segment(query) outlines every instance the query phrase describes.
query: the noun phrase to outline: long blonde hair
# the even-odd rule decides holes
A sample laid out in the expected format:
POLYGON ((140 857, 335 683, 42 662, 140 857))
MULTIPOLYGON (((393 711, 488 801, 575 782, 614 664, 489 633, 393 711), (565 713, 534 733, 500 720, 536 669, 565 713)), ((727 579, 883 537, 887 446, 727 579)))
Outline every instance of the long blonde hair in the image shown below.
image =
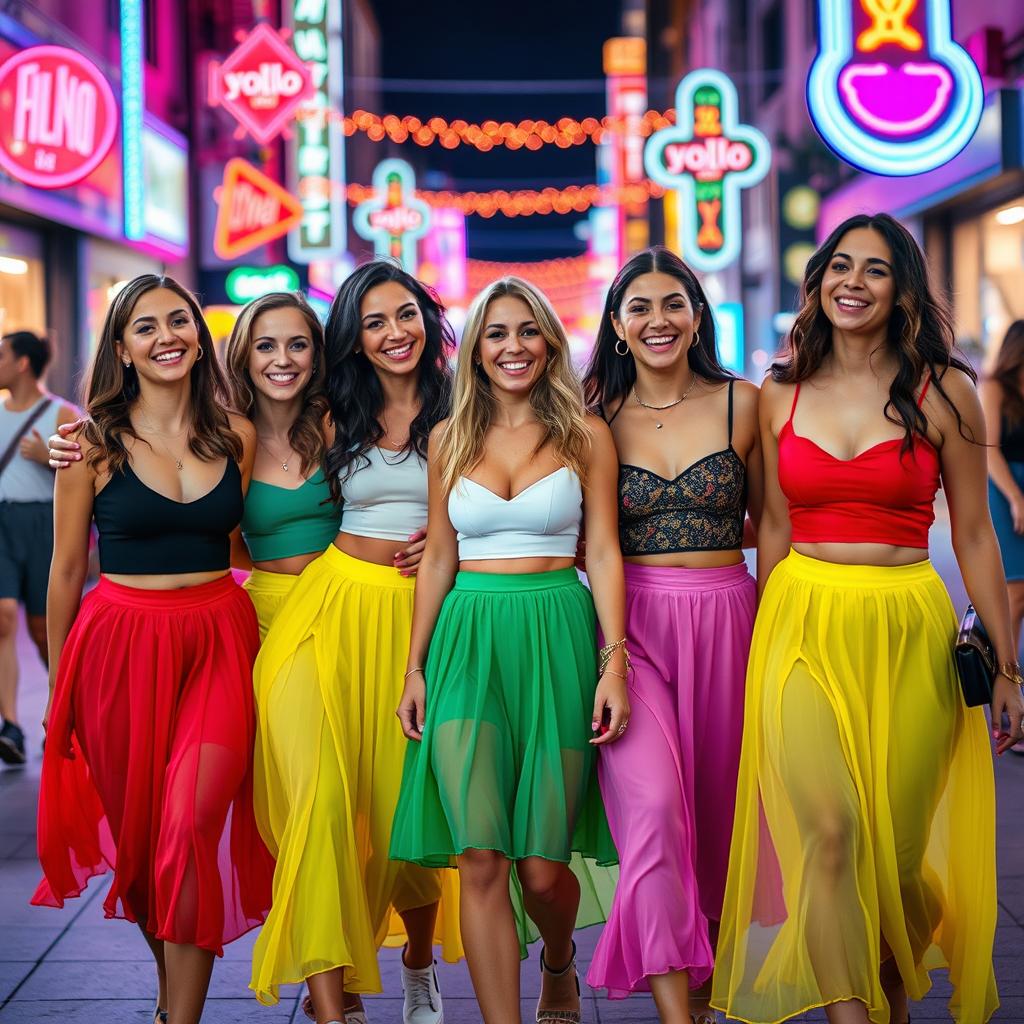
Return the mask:
POLYGON ((494 282, 477 295, 468 312, 456 363, 451 416, 439 442, 438 455, 442 484, 446 493, 482 459, 484 452, 484 439, 493 419, 495 402, 488 377, 474 361, 483 331, 488 308, 493 300, 504 297, 516 297, 526 303, 547 345, 547 362, 544 373, 530 392, 530 406, 546 430, 534 453, 551 441, 556 460, 585 480, 590 441, 586 423, 581 383, 571 363, 568 340, 563 326, 546 297, 530 283, 515 277, 506 277, 494 282))

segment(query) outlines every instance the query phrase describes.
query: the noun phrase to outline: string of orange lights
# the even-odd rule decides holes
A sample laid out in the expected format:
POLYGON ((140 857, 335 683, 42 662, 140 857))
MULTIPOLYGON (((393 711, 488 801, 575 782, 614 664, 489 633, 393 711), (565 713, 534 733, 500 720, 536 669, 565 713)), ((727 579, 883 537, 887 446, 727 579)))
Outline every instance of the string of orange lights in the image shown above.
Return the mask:
MULTIPOLYGON (((553 144, 563 149, 591 142, 598 145, 607 133, 629 131, 644 137, 675 123, 675 110, 662 111, 649 110, 627 125, 626 119, 620 117, 586 118, 579 120, 565 116, 554 122, 541 119, 524 119, 517 122, 489 120, 475 124, 461 119, 448 120, 438 116, 422 119, 414 116, 380 115, 358 109, 346 117, 337 111, 327 111, 328 120, 341 121, 346 137, 362 131, 371 141, 403 143, 410 140, 424 148, 438 142, 446 149, 454 149, 462 145, 472 145, 483 153, 497 147, 534 150, 553 144)), ((298 112, 299 118, 323 116, 320 110, 311 109, 298 112)))
MULTIPOLYGON (((664 196, 665 190, 661 185, 649 180, 623 186, 571 185, 561 189, 547 188, 540 190, 496 190, 485 192, 468 192, 416 190, 415 196, 433 207, 456 208, 466 215, 476 214, 488 219, 500 213, 508 217, 555 214, 584 213, 593 206, 612 205, 631 206, 664 196)), ((372 186, 352 183, 346 186, 347 202, 353 207, 375 197, 376 193, 372 186)))
MULTIPOLYGON (((467 285, 471 292, 479 291, 494 280, 508 276, 522 277, 531 280, 547 290, 570 289, 577 290, 590 284, 592 267, 589 257, 583 255, 530 262, 502 262, 471 259, 466 261, 467 285)), ((603 282, 597 282, 597 287, 601 286, 603 282)))

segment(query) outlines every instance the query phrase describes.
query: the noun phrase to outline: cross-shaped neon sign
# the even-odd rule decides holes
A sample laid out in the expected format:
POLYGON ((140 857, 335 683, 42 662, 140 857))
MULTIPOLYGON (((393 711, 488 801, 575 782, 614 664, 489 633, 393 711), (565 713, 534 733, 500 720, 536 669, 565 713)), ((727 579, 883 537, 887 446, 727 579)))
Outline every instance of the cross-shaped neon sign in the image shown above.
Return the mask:
POLYGON ((680 194, 680 247, 683 257, 696 269, 707 272, 720 270, 735 260, 740 252, 742 228, 740 202, 741 190, 761 182, 770 166, 770 145, 760 131, 738 122, 736 89, 730 79, 716 69, 701 69, 688 74, 679 84, 676 95, 677 125, 652 134, 645 149, 645 168, 650 178, 680 194))
POLYGON ((844 160, 867 171, 883 175, 904 176, 929 171, 951 160, 972 139, 981 117, 984 101, 982 77, 968 53, 953 40, 949 0, 819 0, 819 50, 807 79, 807 101, 812 121, 825 142, 844 160))
POLYGON ((378 256, 390 256, 397 259, 408 273, 415 275, 417 271, 417 240, 426 234, 430 225, 430 206, 415 197, 415 176, 412 167, 403 160, 387 159, 378 164, 373 173, 374 197, 360 204, 354 212, 353 225, 361 236, 374 242, 375 252, 378 256))

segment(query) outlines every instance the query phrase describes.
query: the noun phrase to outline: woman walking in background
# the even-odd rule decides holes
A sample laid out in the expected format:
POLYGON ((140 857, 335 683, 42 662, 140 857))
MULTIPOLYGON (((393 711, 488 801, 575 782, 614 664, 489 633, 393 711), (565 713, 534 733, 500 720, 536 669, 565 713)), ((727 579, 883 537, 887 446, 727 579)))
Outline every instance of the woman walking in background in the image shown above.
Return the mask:
POLYGON ((832 1024, 907 1024, 909 999, 921 999, 931 986, 930 969, 948 966, 955 1020, 982 1024, 998 1007, 992 961, 996 906, 994 786, 984 710, 965 706, 951 656, 957 625, 948 593, 928 558, 928 538, 940 478, 948 496, 954 549, 968 594, 992 636, 999 666, 991 712, 998 754, 1020 739, 1024 708, 999 553, 986 502, 985 426, 970 367, 954 355, 951 318, 930 289, 923 255, 910 233, 888 215, 852 217, 837 228, 806 265, 803 305, 790 335, 789 349, 762 388, 761 417, 766 487, 758 544, 760 601, 751 649, 735 823, 713 987, 713 1004, 738 1020, 774 1023, 821 1006, 832 1024))
POLYGON ((618 449, 619 537, 625 562, 626 634, 632 656, 630 732, 600 758, 601 787, 620 861, 620 878, 608 923, 601 935, 586 979, 593 988, 606 988, 613 999, 650 989, 664 1024, 712 1021, 706 1000, 689 994, 709 981, 725 885, 742 730, 743 689, 755 606, 755 584, 743 561, 744 520, 748 507, 756 524, 763 488, 755 385, 734 379, 718 360, 714 322, 703 290, 691 270, 669 250, 657 248, 636 255, 622 268, 609 291, 585 387, 587 402, 608 420, 618 449))
POLYGON ((580 999, 572 935, 580 902, 580 884, 567 864, 575 850, 607 863, 615 859, 594 775, 596 748, 620 738, 628 724, 622 566, 616 533, 615 452, 609 429, 599 418, 586 415, 563 328, 544 296, 523 280, 505 277, 480 293, 470 308, 459 352, 452 415, 436 427, 430 437, 428 538, 420 570, 405 687, 398 711, 409 745, 392 839, 391 856, 429 866, 458 866, 462 889, 462 936, 477 998, 485 1024, 520 1024, 520 943, 508 884, 514 868, 527 911, 543 937, 541 994, 535 1020, 549 1022, 580 1021, 580 999), (593 596, 581 585, 573 564, 582 522, 587 531, 587 569, 593 596), (594 608, 608 643, 597 661, 594 608))
POLYGON ((212 352, 212 341, 194 297, 170 278, 144 274, 127 283, 110 306, 89 373, 82 458, 56 477, 55 550, 48 604, 51 688, 38 816, 38 845, 44 876, 32 902, 56 906, 81 893, 91 875, 114 871, 103 911, 139 924, 157 962, 160 989, 156 1017, 174 1024, 197 1024, 202 1012, 214 957, 224 945, 262 922, 269 904, 273 863, 258 833, 251 802, 251 764, 254 729, 251 676, 259 632, 251 603, 229 574, 230 534, 238 524, 254 457, 255 432, 245 419, 225 411, 226 385, 212 352), (99 531, 100 584, 82 601, 91 520, 99 531))
POLYGON ((447 358, 454 341, 441 306, 416 280, 389 261, 375 261, 357 269, 338 289, 326 327, 327 390, 334 436, 325 456, 328 487, 341 511, 341 532, 307 568, 287 595, 265 639, 253 676, 260 724, 256 758, 256 802, 261 824, 277 859, 272 910, 255 946, 251 986, 262 1003, 277 1003, 279 985, 307 981, 311 993, 306 1009, 319 1023, 367 1020, 358 994, 381 991, 377 947, 407 939, 402 968, 405 1024, 439 1024, 443 1013, 432 960, 435 931, 448 959, 460 956, 455 879, 446 881, 448 911, 437 918, 442 885, 438 872, 390 861, 387 855, 400 778, 403 737, 394 717, 407 655, 415 581, 427 517, 425 452, 428 433, 447 408, 451 386, 447 358))
POLYGON ((1000 348, 992 371, 979 388, 985 420, 988 443, 989 502, 1007 582, 1013 635, 1018 642, 1024 615, 1024 320, 1018 320, 1009 326, 1000 348))

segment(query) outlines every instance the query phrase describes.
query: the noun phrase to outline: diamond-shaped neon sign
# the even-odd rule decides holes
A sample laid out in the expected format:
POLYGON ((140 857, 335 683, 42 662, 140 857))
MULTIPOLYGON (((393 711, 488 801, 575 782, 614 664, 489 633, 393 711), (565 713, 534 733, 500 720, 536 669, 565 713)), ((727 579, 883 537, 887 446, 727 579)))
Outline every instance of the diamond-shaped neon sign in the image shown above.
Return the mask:
POLYGON ((281 34, 265 23, 260 23, 249 34, 240 33, 240 44, 223 63, 210 62, 208 100, 211 106, 223 106, 239 123, 238 138, 248 132, 259 144, 265 144, 275 137, 295 115, 298 108, 314 91, 311 71, 287 43, 281 34))

